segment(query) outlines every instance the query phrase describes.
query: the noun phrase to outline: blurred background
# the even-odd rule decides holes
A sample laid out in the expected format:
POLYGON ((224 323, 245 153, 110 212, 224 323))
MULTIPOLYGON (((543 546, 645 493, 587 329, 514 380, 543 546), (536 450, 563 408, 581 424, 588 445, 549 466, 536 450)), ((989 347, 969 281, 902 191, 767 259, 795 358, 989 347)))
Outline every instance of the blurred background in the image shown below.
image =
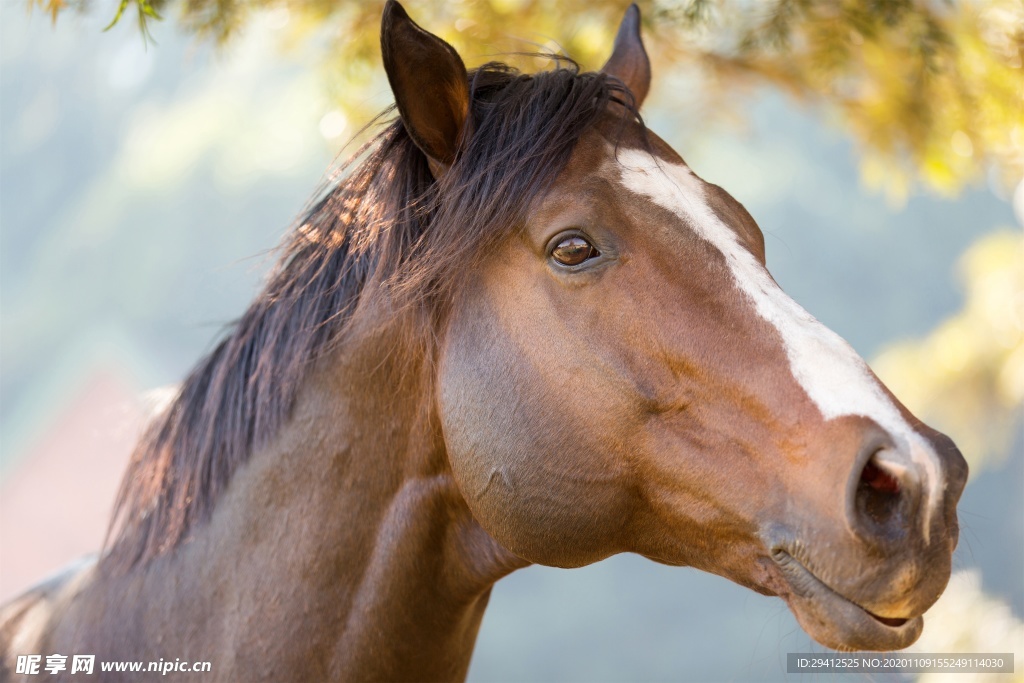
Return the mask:
MULTIPOLYGON (((272 249, 352 137, 391 99, 376 48, 381 3, 313 0, 160 3, 125 0, 121 20, 104 32, 119 6, 46 0, 32 6, 8 0, 0 12, 0 601, 101 543, 114 491, 148 403, 184 375, 253 297, 273 258, 272 249)), ((1016 652, 1018 673, 1024 669, 1024 342, 1024 106, 1024 6, 1019 2, 855 2, 687 0, 641 4, 656 79, 643 115, 701 176, 726 188, 750 210, 766 234, 769 268, 786 291, 855 347, 911 410, 958 441, 973 470, 960 509, 962 529, 953 582, 927 619, 919 652, 1016 652)), ((778 599, 766 598, 710 575, 623 555, 584 569, 527 568, 500 582, 493 593, 470 671, 472 681, 788 680, 785 653, 819 651, 778 599)), ((523 50, 562 49, 592 70, 606 59, 624 3, 572 0, 554 6, 528 0, 408 1, 413 18, 458 46, 469 66, 523 50)), ((544 65, 517 57, 526 70, 544 65)))

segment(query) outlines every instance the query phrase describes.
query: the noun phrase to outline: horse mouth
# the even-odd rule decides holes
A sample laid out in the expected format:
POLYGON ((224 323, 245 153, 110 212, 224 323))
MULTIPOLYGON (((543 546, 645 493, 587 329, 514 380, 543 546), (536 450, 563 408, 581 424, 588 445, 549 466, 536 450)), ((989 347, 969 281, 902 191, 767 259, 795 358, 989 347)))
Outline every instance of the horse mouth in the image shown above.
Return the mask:
POLYGON ((877 615, 842 595, 822 581, 798 560, 783 549, 774 549, 771 557, 789 584, 791 593, 785 598, 798 621, 805 631, 823 645, 838 650, 859 650, 890 651, 907 647, 918 638, 923 628, 923 618, 919 616, 912 618, 890 618, 877 615))

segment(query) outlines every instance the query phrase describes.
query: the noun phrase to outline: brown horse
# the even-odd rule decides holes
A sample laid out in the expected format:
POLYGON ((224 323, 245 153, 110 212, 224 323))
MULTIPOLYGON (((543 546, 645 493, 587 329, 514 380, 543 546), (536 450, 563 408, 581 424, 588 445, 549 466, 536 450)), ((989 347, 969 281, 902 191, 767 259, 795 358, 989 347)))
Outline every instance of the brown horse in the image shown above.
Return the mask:
POLYGON ((492 585, 530 562, 572 568, 630 551, 666 564, 695 566, 786 601, 807 633, 828 647, 884 650, 906 647, 921 633, 922 615, 944 590, 958 533, 955 507, 967 477, 966 464, 952 443, 911 416, 847 344, 784 294, 765 268, 763 236, 749 214, 725 191, 698 178, 666 143, 645 129, 637 112, 651 81, 635 6, 628 11, 603 72, 582 74, 569 63, 531 76, 495 63, 468 72, 454 49, 418 26, 391 0, 383 16, 382 50, 400 116, 365 148, 344 180, 325 192, 285 242, 283 258, 264 290, 223 342, 197 367, 139 444, 124 483, 105 554, 37 587, 4 607, 0 624, 4 680, 14 678, 18 654, 95 654, 98 678, 117 678, 99 666, 116 660, 176 662, 169 679, 200 680, 178 663, 211 662, 203 681, 427 680, 464 678, 492 585))

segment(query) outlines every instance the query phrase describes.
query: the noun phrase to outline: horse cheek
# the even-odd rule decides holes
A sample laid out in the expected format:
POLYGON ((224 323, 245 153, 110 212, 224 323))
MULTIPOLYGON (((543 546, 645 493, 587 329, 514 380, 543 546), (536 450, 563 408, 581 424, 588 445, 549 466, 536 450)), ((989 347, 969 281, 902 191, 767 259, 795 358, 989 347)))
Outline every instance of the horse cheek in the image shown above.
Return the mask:
POLYGON ((620 521, 628 517, 621 509, 628 504, 617 469, 602 464, 600 435, 565 428, 577 423, 557 386, 545 382, 531 363, 515 362, 515 345, 507 336, 449 329, 449 342, 438 369, 438 397, 448 459, 457 485, 477 521, 505 548, 531 562, 564 567, 583 566, 622 550, 620 521))

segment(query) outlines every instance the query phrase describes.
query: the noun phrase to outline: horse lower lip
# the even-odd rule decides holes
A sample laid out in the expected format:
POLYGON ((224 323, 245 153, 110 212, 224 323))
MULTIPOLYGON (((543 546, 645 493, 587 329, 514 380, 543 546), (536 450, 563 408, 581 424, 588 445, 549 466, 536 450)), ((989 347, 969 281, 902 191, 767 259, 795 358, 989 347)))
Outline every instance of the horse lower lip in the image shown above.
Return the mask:
POLYGON ((771 553, 775 564, 781 569, 793 592, 788 601, 798 620, 808 633, 827 646, 837 649, 859 649, 880 650, 901 649, 912 643, 920 633, 922 622, 920 617, 911 619, 880 617, 841 595, 819 579, 794 557, 782 549, 776 549, 771 553), (813 633, 815 623, 825 630, 813 633), (801 618, 801 614, 805 615, 808 619, 801 618))
POLYGON ((879 616, 867 610, 865 610, 868 614, 878 621, 887 626, 897 628, 904 625, 909 620, 904 618, 888 618, 879 616))

